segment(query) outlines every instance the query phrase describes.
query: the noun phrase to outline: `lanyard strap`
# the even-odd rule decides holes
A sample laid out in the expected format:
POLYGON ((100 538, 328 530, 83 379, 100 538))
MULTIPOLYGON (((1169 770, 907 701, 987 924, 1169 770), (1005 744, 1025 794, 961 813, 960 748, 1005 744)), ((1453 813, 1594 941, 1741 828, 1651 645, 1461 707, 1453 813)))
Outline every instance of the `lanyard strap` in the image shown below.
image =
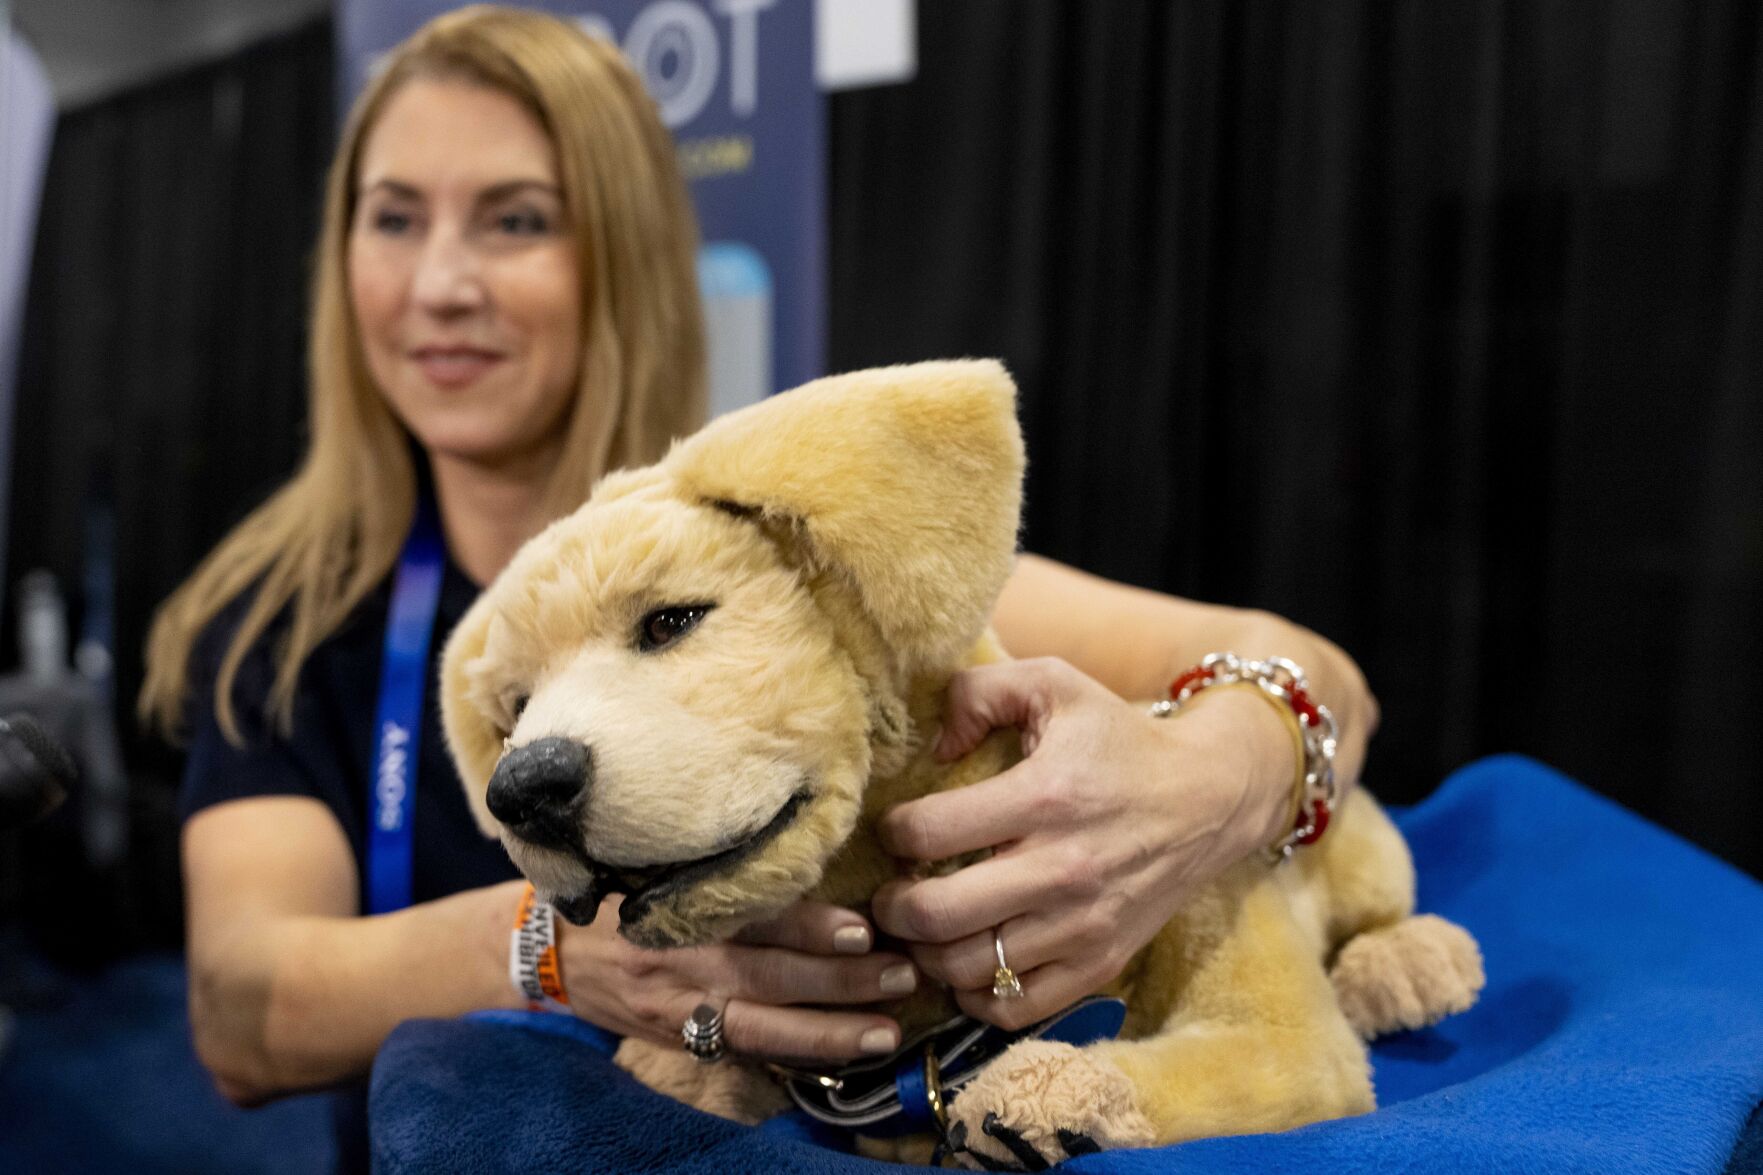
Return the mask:
POLYGON ((412 821, 420 748, 428 653, 444 565, 443 547, 432 504, 423 499, 397 565, 384 643, 375 725, 375 748, 368 796, 367 881, 370 913, 383 913, 410 905, 412 889, 412 821))

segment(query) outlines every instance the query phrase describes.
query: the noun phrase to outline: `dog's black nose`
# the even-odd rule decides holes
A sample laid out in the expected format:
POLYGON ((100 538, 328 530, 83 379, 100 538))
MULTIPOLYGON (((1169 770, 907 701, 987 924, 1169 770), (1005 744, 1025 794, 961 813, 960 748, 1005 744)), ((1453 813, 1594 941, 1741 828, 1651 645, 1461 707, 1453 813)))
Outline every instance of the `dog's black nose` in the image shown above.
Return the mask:
POLYGON ((546 847, 565 848, 579 843, 579 801, 591 783, 593 771, 591 750, 577 741, 560 737, 546 737, 513 749, 500 760, 489 782, 486 804, 494 816, 520 838, 546 847))

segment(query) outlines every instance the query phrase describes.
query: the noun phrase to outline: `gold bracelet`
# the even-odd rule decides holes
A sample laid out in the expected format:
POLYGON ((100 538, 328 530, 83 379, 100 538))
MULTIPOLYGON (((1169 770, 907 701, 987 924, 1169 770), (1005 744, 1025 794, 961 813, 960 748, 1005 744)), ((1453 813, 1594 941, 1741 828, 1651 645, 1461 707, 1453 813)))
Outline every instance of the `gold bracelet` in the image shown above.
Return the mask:
POLYGON ((1306 678, 1300 667, 1281 657, 1256 662, 1223 652, 1210 654, 1197 665, 1178 676, 1170 687, 1170 698, 1153 704, 1149 713, 1158 718, 1178 713, 1195 695, 1205 690, 1236 685, 1251 685, 1277 709, 1293 735, 1297 761, 1291 831, 1266 849, 1275 862, 1288 858, 1297 846, 1315 844, 1328 828, 1336 798, 1334 764, 1338 741, 1337 725, 1328 709, 1310 697, 1306 678))
POLYGON ((1306 753, 1303 733, 1299 718, 1285 700, 1275 694, 1262 681, 1245 681, 1225 682, 1218 690, 1234 689, 1247 690, 1265 702, 1274 710, 1288 730, 1292 740, 1294 755, 1294 774, 1287 821, 1282 827, 1289 829, 1297 827, 1306 793, 1306 753))

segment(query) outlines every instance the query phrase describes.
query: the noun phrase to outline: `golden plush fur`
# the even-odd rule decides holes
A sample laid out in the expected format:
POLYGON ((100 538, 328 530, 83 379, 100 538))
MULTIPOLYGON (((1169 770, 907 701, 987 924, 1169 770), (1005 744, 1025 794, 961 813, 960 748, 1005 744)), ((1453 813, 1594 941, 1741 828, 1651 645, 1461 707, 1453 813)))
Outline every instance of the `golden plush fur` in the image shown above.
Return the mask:
MULTIPOLYGON (((958 764, 935 764, 928 749, 951 673, 1004 655, 985 623, 1013 561, 1024 459, 1010 378, 996 362, 962 361, 880 369, 818 381, 717 421, 652 467, 607 477, 586 505, 529 542, 459 624, 443 657, 445 731, 481 824, 567 917, 585 921, 609 889, 627 889, 619 929, 640 946, 710 942, 808 895, 860 908, 897 869, 875 838, 876 817, 894 803, 1000 773, 1018 756, 1015 736, 1000 731, 958 764), (546 739, 589 749, 585 785, 569 810, 569 844, 537 844, 498 825, 485 801, 500 765, 546 739), (661 610, 683 608, 701 619, 670 643, 651 648, 643 634, 661 610)), ((1322 843, 1280 869, 1247 859, 1197 896, 1112 985, 1130 1004, 1124 1038, 1080 1050, 1035 1041, 1013 1047, 961 1093, 951 1112, 975 1153, 1012 1160, 981 1128, 988 1113, 1056 1160, 1063 1129, 1115 1147, 1280 1128, 1373 1108, 1364 1037, 1422 1024, 1469 1005, 1481 983, 1479 954, 1467 933, 1441 920, 1412 918, 1413 874, 1404 842, 1368 795, 1357 792, 1322 843)), ((752 1120, 780 1104, 755 1069, 697 1066, 681 1052, 626 1042, 619 1060, 644 1081, 715 1113, 752 1120)), ((894 1009, 908 1032, 952 1013, 947 995, 930 989, 894 1009)))

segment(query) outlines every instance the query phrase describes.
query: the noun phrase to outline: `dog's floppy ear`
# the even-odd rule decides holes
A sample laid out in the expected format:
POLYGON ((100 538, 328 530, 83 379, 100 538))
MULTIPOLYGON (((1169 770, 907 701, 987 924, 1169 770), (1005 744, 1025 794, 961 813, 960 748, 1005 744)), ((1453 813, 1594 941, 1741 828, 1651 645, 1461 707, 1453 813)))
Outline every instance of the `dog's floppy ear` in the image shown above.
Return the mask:
POLYGON ((675 448, 663 465, 683 492, 697 499, 754 511, 768 521, 785 523, 800 539, 814 565, 839 570, 856 589, 867 612, 907 670, 954 664, 977 640, 1014 563, 1025 455, 1015 412, 1015 385, 1001 364, 993 360, 960 360, 880 368, 821 379, 725 416, 675 448))
POLYGON ((494 610, 485 591, 455 627, 444 649, 440 671, 441 709, 444 734, 465 789, 470 809, 480 829, 488 836, 496 836, 499 825, 486 806, 487 785, 501 752, 504 732, 497 728, 477 695, 471 671, 474 663, 484 655, 494 610))

